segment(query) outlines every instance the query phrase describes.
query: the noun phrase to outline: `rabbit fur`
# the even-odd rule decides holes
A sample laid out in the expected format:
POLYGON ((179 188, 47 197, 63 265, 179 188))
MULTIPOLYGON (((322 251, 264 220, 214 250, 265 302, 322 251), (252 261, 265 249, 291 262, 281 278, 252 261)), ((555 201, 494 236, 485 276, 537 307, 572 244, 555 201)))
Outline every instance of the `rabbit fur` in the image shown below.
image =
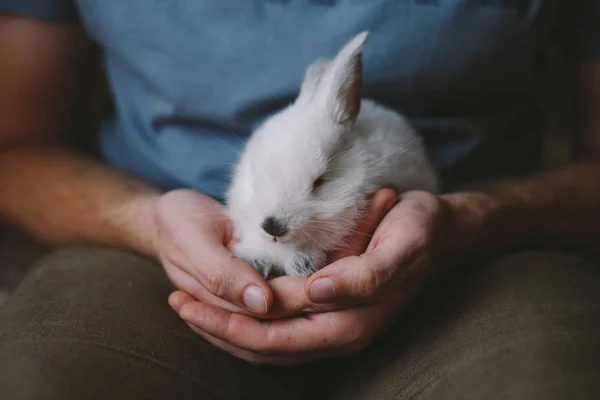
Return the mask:
POLYGON ((234 170, 226 201, 228 214, 236 241, 232 248, 235 256, 248 262, 265 277, 272 273, 306 277, 326 265, 328 253, 345 245, 345 240, 357 226, 371 194, 383 187, 393 188, 399 193, 410 190, 438 191, 438 179, 435 169, 427 157, 421 139, 403 116, 362 96, 362 55, 369 32, 362 32, 349 41, 332 60, 319 59, 307 68, 299 95, 292 104, 266 119, 251 135, 234 170))

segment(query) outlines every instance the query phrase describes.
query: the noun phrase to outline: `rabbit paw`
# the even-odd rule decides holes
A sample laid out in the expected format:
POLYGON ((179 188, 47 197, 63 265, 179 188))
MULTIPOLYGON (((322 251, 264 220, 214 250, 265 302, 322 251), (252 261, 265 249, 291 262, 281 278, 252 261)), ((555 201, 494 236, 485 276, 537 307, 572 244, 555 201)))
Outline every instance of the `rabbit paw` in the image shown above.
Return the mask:
POLYGON ((251 265, 254 269, 266 279, 270 275, 273 270, 273 264, 267 260, 261 259, 239 258, 251 265))
POLYGON ((325 262, 326 258, 325 254, 314 251, 299 251, 291 255, 285 263, 283 268, 286 274, 290 276, 309 276, 322 267, 325 262))

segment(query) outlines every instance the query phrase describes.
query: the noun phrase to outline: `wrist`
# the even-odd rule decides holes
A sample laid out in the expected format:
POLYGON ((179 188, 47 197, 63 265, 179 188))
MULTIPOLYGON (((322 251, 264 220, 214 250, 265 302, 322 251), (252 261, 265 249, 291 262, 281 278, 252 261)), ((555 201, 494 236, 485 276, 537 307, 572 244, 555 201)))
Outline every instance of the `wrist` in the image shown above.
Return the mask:
POLYGON ((440 242, 443 250, 441 253, 445 264, 454 264, 464 262, 477 257, 484 257, 505 250, 514 244, 516 237, 514 231, 508 232, 505 228, 510 220, 514 219, 513 215, 515 210, 513 206, 490 194, 481 192, 458 192, 441 195, 442 210, 441 225, 439 235, 440 242))
POLYGON ((157 248, 158 229, 155 219, 156 211, 162 194, 158 192, 147 192, 149 193, 140 194, 133 196, 123 207, 121 211, 122 217, 120 218, 123 222, 122 227, 124 227, 119 242, 120 245, 150 257, 158 259, 157 248))

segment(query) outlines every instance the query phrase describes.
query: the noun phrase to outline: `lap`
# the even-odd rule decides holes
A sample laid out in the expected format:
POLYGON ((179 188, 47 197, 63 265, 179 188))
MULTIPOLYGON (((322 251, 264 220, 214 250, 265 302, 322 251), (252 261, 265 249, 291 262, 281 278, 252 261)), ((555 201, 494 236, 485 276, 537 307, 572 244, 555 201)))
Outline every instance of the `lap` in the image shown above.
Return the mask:
POLYGON ((445 279, 423 292, 387 334, 362 354, 347 360, 331 360, 299 368, 280 369, 252 367, 211 346, 193 333, 168 306, 167 297, 173 288, 158 264, 125 252, 97 249, 63 249, 43 258, 0 311, 0 387, 6 400, 104 398, 164 398, 243 399, 294 398, 301 389, 314 391, 314 398, 324 397, 320 382, 328 382, 331 397, 343 399, 482 399, 593 398, 591 390, 600 393, 600 334, 600 268, 581 256, 530 252, 505 257, 487 265, 466 269, 453 278, 445 279))
POLYGON ((512 255, 461 271, 459 275, 437 282, 420 295, 394 327, 370 349, 354 359, 350 368, 345 373, 336 394, 339 399, 383 400, 392 399, 489 399, 535 400, 540 399, 597 399, 600 392, 600 265, 578 255, 535 252, 527 252, 512 255))
POLYGON ((167 298, 173 288, 158 265, 148 260, 125 252, 97 249, 65 249, 53 253, 39 261, 33 271, 16 290, 0 313, 0 390, 5 400, 54 399, 198 399, 245 399, 292 398, 292 394, 271 376, 214 348, 192 332, 168 305, 167 298))

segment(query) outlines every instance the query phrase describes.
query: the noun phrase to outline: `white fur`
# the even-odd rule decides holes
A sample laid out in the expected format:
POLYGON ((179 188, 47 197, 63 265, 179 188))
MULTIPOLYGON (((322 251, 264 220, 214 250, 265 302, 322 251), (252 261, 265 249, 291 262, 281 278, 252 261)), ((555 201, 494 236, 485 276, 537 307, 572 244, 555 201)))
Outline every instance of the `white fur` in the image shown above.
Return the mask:
POLYGON ((404 117, 369 100, 359 97, 362 80, 362 53, 368 34, 363 32, 351 40, 332 61, 321 59, 308 67, 299 96, 293 104, 269 118, 253 133, 234 171, 233 180, 228 192, 227 206, 237 240, 234 250, 235 255, 247 261, 266 276, 273 271, 290 275, 308 275, 325 265, 326 253, 344 245, 344 240, 356 227, 369 196, 379 188, 390 187, 398 191, 417 190, 437 192, 438 183, 434 168, 427 158, 420 138, 404 117), (267 216, 274 216, 285 222, 289 230, 287 234, 276 241, 260 227, 267 216), (313 182, 323 174, 325 183, 313 192, 313 182))

